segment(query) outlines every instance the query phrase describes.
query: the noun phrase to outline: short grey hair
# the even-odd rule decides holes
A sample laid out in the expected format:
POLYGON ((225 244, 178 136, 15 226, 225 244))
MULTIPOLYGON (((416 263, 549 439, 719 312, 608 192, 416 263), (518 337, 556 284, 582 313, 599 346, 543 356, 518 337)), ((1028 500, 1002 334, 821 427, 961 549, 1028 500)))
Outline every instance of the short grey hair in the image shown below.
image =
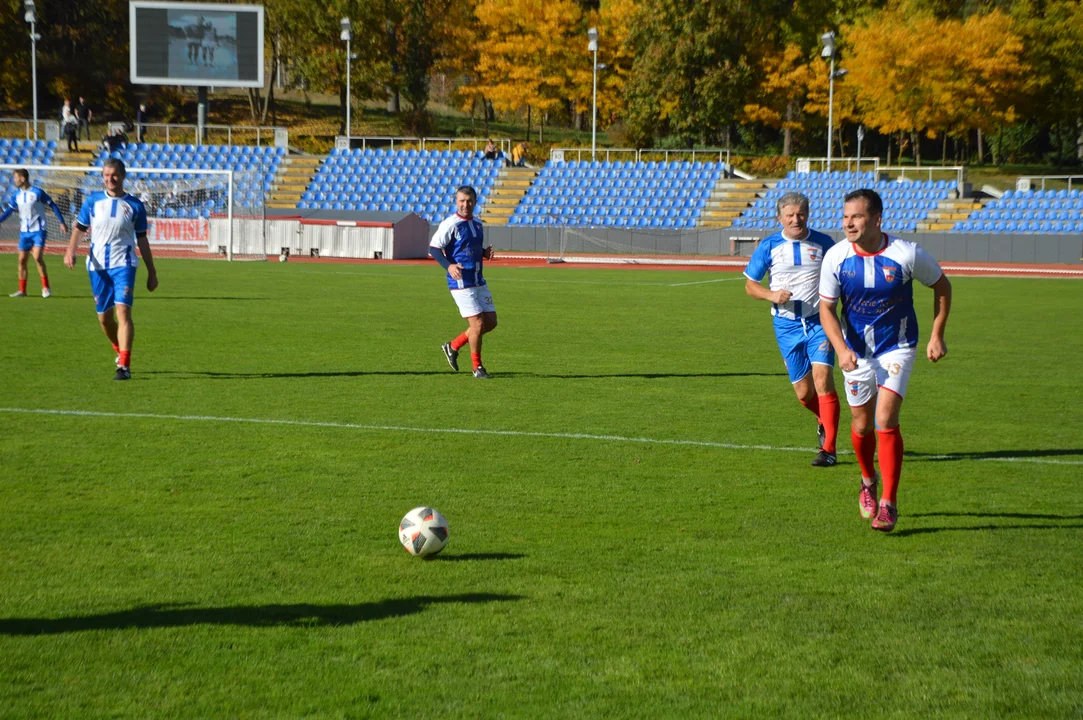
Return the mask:
POLYGON ((787 192, 780 197, 776 204, 776 216, 780 217, 783 208, 788 206, 799 205, 808 215, 809 209, 809 198, 801 193, 793 192, 787 192))

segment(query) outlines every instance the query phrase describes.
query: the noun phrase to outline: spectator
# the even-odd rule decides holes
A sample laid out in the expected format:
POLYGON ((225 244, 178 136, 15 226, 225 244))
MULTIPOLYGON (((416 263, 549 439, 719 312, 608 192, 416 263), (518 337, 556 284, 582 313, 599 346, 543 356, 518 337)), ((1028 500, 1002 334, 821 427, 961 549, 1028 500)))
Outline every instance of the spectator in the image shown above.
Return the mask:
POLYGON ((65 100, 62 113, 63 132, 67 141, 67 148, 69 152, 73 151, 78 152, 78 135, 79 127, 77 115, 72 109, 70 100, 65 100))
POLYGON ((79 103, 75 108, 75 112, 78 119, 78 128, 77 133, 81 136, 81 131, 85 129, 87 141, 91 140, 90 125, 92 117, 92 112, 86 103, 84 97, 80 96, 79 103))
POLYGON ((147 112, 145 104, 140 104, 136 116, 137 136, 137 140, 140 144, 144 142, 145 134, 145 124, 147 121, 147 112))
POLYGON ((517 144, 512 151, 512 165, 518 167, 526 167, 526 154, 529 147, 529 142, 524 141, 517 144))
POLYGON ((105 148, 111 152, 127 147, 128 139, 122 128, 118 126, 111 135, 107 135, 102 142, 105 148))
POLYGON ((490 137, 485 147, 484 152, 484 158, 487 160, 496 160, 498 152, 497 147, 490 137))

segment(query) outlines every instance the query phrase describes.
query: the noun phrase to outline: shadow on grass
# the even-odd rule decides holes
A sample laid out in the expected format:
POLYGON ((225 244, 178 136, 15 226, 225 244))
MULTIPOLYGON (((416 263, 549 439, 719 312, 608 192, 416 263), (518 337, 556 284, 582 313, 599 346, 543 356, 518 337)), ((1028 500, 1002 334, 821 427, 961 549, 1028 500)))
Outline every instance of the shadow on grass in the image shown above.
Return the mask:
POLYGON ((157 295, 149 293, 142 293, 139 298, 139 302, 156 301, 202 301, 206 300, 221 301, 264 301, 274 299, 269 297, 245 297, 223 296, 171 296, 157 295))
POLYGON ((1035 458, 1073 456, 1078 456, 1083 462, 1083 447, 1074 449, 1052 449, 1006 450, 979 452, 947 453, 926 453, 905 451, 905 458, 933 462, 969 460, 989 460, 1019 458, 1035 458))
POLYGON ((466 553, 468 554, 448 555, 441 554, 433 557, 431 561, 438 562, 463 562, 474 561, 497 560, 514 560, 528 557, 524 554, 508 553, 466 553))
POLYGON ((928 513, 907 513, 908 517, 960 517, 993 518, 1030 519, 1057 520, 1083 520, 1083 514, 1075 515, 1015 513, 980 512, 932 512, 928 513))
POLYGON ((298 372, 294 373, 280 372, 243 373, 239 372, 197 371, 176 371, 161 370, 157 371, 145 371, 146 375, 165 375, 176 376, 176 379, 212 379, 219 380, 252 379, 307 378, 336 377, 393 376, 425 376, 451 374, 446 370, 422 371, 360 371, 298 372))
POLYGON ((718 378, 741 377, 784 377, 787 373, 744 372, 718 373, 637 373, 589 374, 540 373, 529 372, 507 372, 498 374, 502 377, 524 377, 562 379, 589 379, 622 378, 660 379, 671 378, 718 378))
POLYGON ((199 608, 186 605, 150 605, 117 612, 94 615, 56 618, 0 618, 0 635, 15 636, 56 634, 86 631, 184 627, 198 625, 232 625, 256 627, 278 627, 283 626, 306 627, 341 626, 420 613, 429 606, 444 603, 463 603, 467 604, 518 601, 523 596, 480 593, 443 596, 422 596, 353 605, 330 605, 298 604, 199 608))
POLYGON ((970 526, 947 527, 910 528, 895 531, 889 534, 895 537, 904 537, 945 532, 978 532, 1012 530, 1068 530, 1083 529, 1083 524, 1065 524, 1061 525, 1047 524, 1013 525, 987 524, 986 525, 970 526))

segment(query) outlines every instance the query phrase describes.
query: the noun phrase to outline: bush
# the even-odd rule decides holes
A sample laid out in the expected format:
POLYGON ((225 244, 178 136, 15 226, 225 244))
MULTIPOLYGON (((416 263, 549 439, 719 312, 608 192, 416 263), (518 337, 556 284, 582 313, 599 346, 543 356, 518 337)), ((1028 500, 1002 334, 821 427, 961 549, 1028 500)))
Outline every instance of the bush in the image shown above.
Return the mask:
POLYGON ((784 177, 793 167, 793 158, 784 156, 735 157, 732 161, 734 166, 757 177, 764 177, 775 178, 784 177))

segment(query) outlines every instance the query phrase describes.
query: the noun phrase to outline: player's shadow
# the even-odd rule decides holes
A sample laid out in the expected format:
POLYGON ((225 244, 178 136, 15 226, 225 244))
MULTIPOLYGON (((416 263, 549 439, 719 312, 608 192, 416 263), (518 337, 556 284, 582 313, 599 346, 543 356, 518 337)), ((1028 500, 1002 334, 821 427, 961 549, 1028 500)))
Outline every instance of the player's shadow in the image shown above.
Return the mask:
POLYGON ((164 301, 264 301, 273 299, 268 297, 246 297, 224 296, 171 296, 151 294, 140 294, 139 299, 141 303, 149 301, 155 302, 164 301))
POLYGON ((110 630, 167 628, 203 625, 230 625, 256 627, 309 627, 342 626, 416 614, 433 605, 445 603, 474 604, 523 600, 523 596, 485 593, 469 593, 449 596, 420 596, 351 605, 343 604, 328 605, 304 604, 242 606, 201 608, 188 605, 149 605, 122 611, 92 615, 55 618, 0 618, 0 636, 50 635, 95 630, 110 630))
POLYGON ((515 560, 527 557, 525 554, 509 553, 468 553, 464 554, 452 554, 448 555, 442 554, 433 557, 431 561, 440 562, 466 562, 479 561, 502 560, 515 560))
POLYGON ((1071 515, 1003 512, 930 512, 928 513, 907 513, 908 517, 920 518, 925 517, 964 517, 987 518, 1032 519, 1051 520, 1083 520, 1083 514, 1071 515))
POLYGON ((913 528, 906 528, 892 532, 891 537, 904 537, 945 532, 976 532, 1032 530, 1068 530, 1083 529, 1083 524, 1012 524, 1008 525, 992 523, 974 526, 913 528))
POLYGON ((724 372, 712 373, 708 372, 678 373, 586 373, 582 374, 574 373, 552 373, 518 372, 500 372, 501 377, 526 377, 560 379, 592 379, 615 378, 663 379, 674 378, 725 378, 748 377, 781 377, 787 375, 784 373, 754 372, 724 372))
POLYGON ((176 379, 202 379, 225 380, 301 378, 350 377, 379 376, 425 376, 449 374, 447 370, 419 371, 338 371, 316 372, 261 372, 255 373, 204 371, 179 371, 159 370, 157 371, 145 371, 143 375, 165 375, 176 376, 176 379))
POLYGON ((975 460, 991 460, 1017 458, 1033 458, 1078 456, 1083 461, 1083 448, 1072 449, 1068 448, 1059 449, 1055 448, 1050 449, 1006 450, 975 452, 945 453, 928 453, 905 451, 905 458, 926 462, 937 462, 975 460))

